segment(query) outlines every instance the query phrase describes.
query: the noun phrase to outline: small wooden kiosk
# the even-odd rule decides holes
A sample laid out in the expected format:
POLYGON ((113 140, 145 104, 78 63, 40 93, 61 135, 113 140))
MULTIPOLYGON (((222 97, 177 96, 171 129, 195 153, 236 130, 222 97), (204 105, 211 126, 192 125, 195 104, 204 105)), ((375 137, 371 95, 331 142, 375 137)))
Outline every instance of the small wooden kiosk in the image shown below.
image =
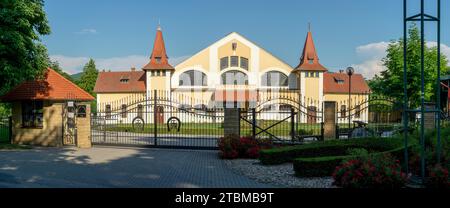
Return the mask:
POLYGON ((96 99, 85 91, 53 70, 49 68, 41 80, 28 81, 21 84, 0 98, 1 102, 7 102, 12 103, 12 143, 19 144, 25 144, 45 146, 56 146, 73 145, 82 148, 87 148, 91 147, 90 129, 90 101, 96 99))

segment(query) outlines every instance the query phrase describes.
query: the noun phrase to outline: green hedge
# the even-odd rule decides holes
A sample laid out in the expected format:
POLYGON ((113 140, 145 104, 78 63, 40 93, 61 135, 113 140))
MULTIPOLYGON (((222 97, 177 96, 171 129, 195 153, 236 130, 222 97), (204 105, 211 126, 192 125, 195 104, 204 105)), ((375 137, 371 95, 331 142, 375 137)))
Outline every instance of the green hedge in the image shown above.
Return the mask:
POLYGON ((280 164, 288 162, 292 162, 295 158, 323 157, 330 156, 346 156, 348 149, 357 148, 363 148, 367 150, 371 153, 387 151, 399 147, 404 143, 400 138, 366 138, 364 139, 336 140, 328 141, 296 146, 283 147, 279 148, 264 150, 260 151, 260 160, 263 165, 271 165, 280 164))
MULTIPOLYGON (((293 166, 296 176, 301 177, 318 177, 331 176, 334 171, 336 167, 340 165, 342 161, 353 159, 357 159, 357 156, 351 155, 345 155, 343 156, 329 156, 325 157, 305 158, 298 158, 293 161, 293 166)), ((387 151, 369 154, 373 156, 385 154, 391 154, 398 159, 403 160, 404 156, 404 147, 397 148, 387 151)))

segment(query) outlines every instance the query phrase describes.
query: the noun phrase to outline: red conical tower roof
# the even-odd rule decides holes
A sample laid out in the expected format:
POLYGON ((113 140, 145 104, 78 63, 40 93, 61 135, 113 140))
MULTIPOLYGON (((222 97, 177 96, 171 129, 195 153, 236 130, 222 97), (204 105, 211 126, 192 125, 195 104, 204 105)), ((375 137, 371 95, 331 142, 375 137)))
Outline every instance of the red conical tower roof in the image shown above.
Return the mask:
POLYGON ((150 62, 141 69, 146 70, 174 70, 174 67, 171 66, 168 61, 168 57, 166 52, 162 31, 159 25, 158 27, 155 39, 152 53, 150 58, 150 62))
POLYGON ((320 64, 319 59, 317 54, 312 36, 312 33, 309 31, 307 35, 302 55, 300 60, 300 64, 296 67, 295 71, 328 71, 325 67, 320 64))

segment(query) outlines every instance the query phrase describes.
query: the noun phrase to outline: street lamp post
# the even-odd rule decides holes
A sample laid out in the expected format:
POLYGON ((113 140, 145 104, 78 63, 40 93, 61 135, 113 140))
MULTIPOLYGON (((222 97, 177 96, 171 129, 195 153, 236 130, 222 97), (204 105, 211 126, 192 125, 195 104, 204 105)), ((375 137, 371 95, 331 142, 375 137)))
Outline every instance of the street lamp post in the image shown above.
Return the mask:
MULTIPOLYGON (((351 84, 352 80, 351 78, 354 73, 354 68, 352 67, 348 67, 346 70, 346 72, 349 77, 349 94, 348 111, 348 128, 350 129, 351 127, 351 84)), ((350 131, 349 132, 349 138, 350 136, 350 131)))

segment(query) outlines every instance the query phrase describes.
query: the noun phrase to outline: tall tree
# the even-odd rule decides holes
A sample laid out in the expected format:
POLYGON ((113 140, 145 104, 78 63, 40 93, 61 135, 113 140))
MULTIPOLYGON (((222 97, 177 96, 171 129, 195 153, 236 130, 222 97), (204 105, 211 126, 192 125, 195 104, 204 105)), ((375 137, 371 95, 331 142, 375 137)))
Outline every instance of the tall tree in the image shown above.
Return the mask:
POLYGON ((43 0, 0 0, 0 84, 0 94, 4 94, 14 86, 25 80, 41 76, 48 65, 47 61, 48 57, 46 47, 40 43, 40 36, 50 34, 50 29, 46 15, 43 8, 44 4, 43 0))
MULTIPOLYGON (((389 44, 386 57, 382 60, 386 70, 381 72, 379 76, 375 76, 369 83, 373 92, 377 94, 385 95, 395 99, 402 100, 404 96, 403 77, 403 39, 399 39, 398 41, 393 41, 389 44)), ((407 91, 411 107, 415 107, 419 106, 421 98, 421 63, 420 59, 421 49, 421 44, 419 30, 416 25, 412 25, 408 30, 408 34, 409 36, 407 46, 408 55, 407 58, 407 91)), ((424 60, 425 101, 430 101, 435 99, 437 90, 436 86, 437 78, 437 47, 426 47, 425 45, 424 60)), ((449 73, 448 61, 444 54, 440 54, 441 64, 441 74, 443 75, 449 73)))
POLYGON ((96 82, 98 75, 98 71, 96 68, 95 61, 92 59, 90 59, 88 63, 84 66, 82 74, 80 79, 77 83, 80 87, 92 95, 95 96, 95 93, 93 92, 96 82))

